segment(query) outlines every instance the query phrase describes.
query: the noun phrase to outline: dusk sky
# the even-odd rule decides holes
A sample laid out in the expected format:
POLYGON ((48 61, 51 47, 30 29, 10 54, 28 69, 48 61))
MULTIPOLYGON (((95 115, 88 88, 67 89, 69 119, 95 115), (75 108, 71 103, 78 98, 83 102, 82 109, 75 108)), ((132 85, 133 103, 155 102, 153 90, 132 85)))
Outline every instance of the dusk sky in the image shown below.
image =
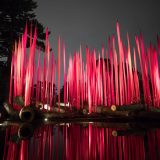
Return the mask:
POLYGON ((44 25, 48 27, 51 32, 50 40, 52 48, 54 48, 57 42, 58 34, 62 37, 66 44, 67 51, 72 52, 79 48, 80 44, 87 45, 92 48, 94 47, 100 50, 102 43, 106 44, 108 36, 116 32, 116 21, 118 20, 120 24, 121 30, 122 35, 124 36, 128 30, 131 39, 134 39, 134 35, 142 32, 146 43, 156 40, 156 35, 159 34, 160 36, 160 15, 159 11, 160 7, 160 1, 156 0, 133 0, 135 1, 129 0, 74 0, 37 0, 38 6, 36 13, 38 18, 44 25))
MULTIPOLYGON (((160 7, 160 1, 156 0, 147 0, 143 1, 137 0, 99 0, 37 0, 38 4, 38 8, 36 10, 36 14, 39 20, 44 26, 48 27, 51 32, 50 39, 50 44, 57 57, 57 44, 58 34, 65 41, 68 58, 70 53, 74 53, 75 50, 79 49, 81 43, 84 50, 87 44, 91 49, 95 48, 100 50, 103 43, 107 48, 107 40, 109 36, 116 33, 116 21, 118 20, 120 25, 122 38, 125 39, 126 33, 128 32, 130 36, 133 45, 134 39, 135 34, 139 34, 141 31, 143 35, 145 43, 148 45, 150 41, 156 43, 157 34, 160 35, 160 15, 159 11, 160 7)), ((85 54, 83 54, 83 58, 85 59, 85 54)))

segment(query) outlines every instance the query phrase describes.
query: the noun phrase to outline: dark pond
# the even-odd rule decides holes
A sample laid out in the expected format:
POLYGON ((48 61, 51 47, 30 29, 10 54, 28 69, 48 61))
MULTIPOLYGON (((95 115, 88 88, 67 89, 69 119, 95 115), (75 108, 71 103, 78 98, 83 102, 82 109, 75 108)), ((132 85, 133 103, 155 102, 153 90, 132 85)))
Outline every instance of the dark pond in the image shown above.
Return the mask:
POLYGON ((141 160, 160 160, 160 129, 155 127, 155 125, 149 124, 113 123, 100 123, 96 122, 92 123, 82 123, 66 123, 48 124, 40 126, 33 126, 29 124, 7 124, 4 128, 4 124, 0 128, 1 129, 0 136, 0 151, 1 149, 0 159, 7 160, 50 160, 54 159, 75 160, 141 160))

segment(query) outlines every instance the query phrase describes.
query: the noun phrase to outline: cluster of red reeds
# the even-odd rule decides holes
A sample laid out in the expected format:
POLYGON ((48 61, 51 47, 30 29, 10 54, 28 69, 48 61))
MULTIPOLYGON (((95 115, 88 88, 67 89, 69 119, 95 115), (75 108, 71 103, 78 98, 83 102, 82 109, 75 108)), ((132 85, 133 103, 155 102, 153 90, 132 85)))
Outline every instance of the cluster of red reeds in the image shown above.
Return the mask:
POLYGON ((46 30, 46 45, 43 60, 43 64, 41 64, 41 55, 40 50, 36 51, 36 44, 37 34, 35 29, 34 35, 30 34, 30 43, 29 54, 26 53, 27 34, 27 27, 20 41, 15 44, 15 48, 13 52, 11 71, 10 92, 10 96, 9 100, 11 104, 14 97, 19 96, 24 98, 24 106, 29 106, 33 100, 37 102, 42 102, 43 108, 46 103, 46 109, 51 110, 55 101, 54 85, 56 85, 58 89, 58 101, 60 105, 60 79, 63 74, 64 80, 64 96, 63 101, 65 105, 69 103, 69 107, 75 107, 78 109, 85 107, 86 103, 89 107, 89 111, 90 113, 94 111, 98 105, 109 107, 113 104, 119 106, 142 102, 141 101, 142 93, 144 96, 144 102, 147 106, 151 105, 156 107, 160 107, 160 76, 158 60, 158 52, 160 52, 160 42, 158 39, 158 50, 151 45, 146 48, 142 37, 135 36, 135 47, 131 48, 129 35, 127 33, 127 45, 124 44, 121 38, 119 25, 117 22, 117 39, 118 45, 116 45, 115 35, 108 39, 108 48, 102 47, 101 52, 96 52, 96 49, 91 50, 86 46, 86 62, 85 64, 82 58, 82 48, 75 52, 74 56, 69 58, 68 74, 66 68, 66 52, 64 43, 61 44, 60 37, 58 40, 58 57, 56 62, 54 54, 50 52, 50 47, 48 39, 48 30, 46 30), (139 82, 141 79, 143 87, 143 92, 140 93, 140 87, 139 82), (140 73, 138 74, 137 64, 140 64, 140 73), (35 63, 36 54, 38 54, 38 62, 35 63), (56 84, 56 76, 57 74, 58 84, 56 84), (36 84, 36 90, 34 87, 36 84))

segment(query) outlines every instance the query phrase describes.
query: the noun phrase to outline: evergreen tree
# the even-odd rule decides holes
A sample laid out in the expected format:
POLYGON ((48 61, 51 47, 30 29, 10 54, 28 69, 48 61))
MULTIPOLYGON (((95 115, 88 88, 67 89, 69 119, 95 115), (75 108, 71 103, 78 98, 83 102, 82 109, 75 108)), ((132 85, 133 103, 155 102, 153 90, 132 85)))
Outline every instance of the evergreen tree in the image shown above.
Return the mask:
MULTIPOLYGON (((13 47, 16 40, 17 42, 19 38, 23 33, 25 29, 26 24, 28 24, 28 31, 32 28, 33 32, 36 25, 37 29, 37 47, 39 47, 43 50, 44 50, 45 44, 44 42, 45 38, 45 30, 43 26, 36 18, 34 11, 37 7, 37 3, 33 0, 0 0, 0 61, 2 61, 3 60, 6 64, 4 70, 6 71, 5 74, 0 77, 0 81, 6 81, 6 90, 8 93, 9 80, 10 70, 12 55, 13 47), (29 26, 31 26, 33 27, 29 27, 29 26)), ((28 43, 29 41, 29 36, 31 35, 28 35, 28 43)))
MULTIPOLYGON (((8 59, 6 64, 10 66, 12 50, 14 45, 14 42, 18 40, 19 37, 23 34, 25 27, 26 23, 31 24, 32 24, 32 28, 34 31, 35 25, 37 27, 37 31, 38 35, 37 45, 41 47, 41 49, 44 49, 44 46, 45 34, 43 25, 37 20, 34 11, 37 7, 37 2, 35 2, 32 0, 1 0, 0 3, 0 50, 0 58, 4 57, 8 59)), ((29 39, 29 34, 28 37, 29 39)))

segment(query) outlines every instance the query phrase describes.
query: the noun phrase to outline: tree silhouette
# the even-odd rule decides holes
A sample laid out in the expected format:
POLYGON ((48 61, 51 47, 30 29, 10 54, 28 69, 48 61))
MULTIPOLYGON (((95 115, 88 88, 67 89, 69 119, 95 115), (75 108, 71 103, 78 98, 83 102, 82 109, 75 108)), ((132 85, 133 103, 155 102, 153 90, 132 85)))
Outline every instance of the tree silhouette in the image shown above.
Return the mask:
MULTIPOLYGON (((0 61, 4 61, 2 62, 7 64, 3 66, 5 67, 1 69, 1 74, 3 73, 3 69, 6 71, 5 74, 0 77, 0 81, 6 81, 6 90, 8 93, 8 87, 10 71, 13 47, 16 40, 17 42, 19 38, 23 33, 25 29, 26 23, 27 25, 32 27, 28 27, 28 34, 32 28, 33 32, 35 27, 37 28, 37 47, 40 47, 42 51, 43 49, 44 51, 45 43, 44 44, 45 36, 45 31, 43 26, 36 18, 34 11, 37 7, 37 2, 36 2, 32 0, 1 0, 0 3, 0 61)), ((29 43, 29 39, 30 35, 28 35, 28 45, 29 43)), ((0 95, 0 97, 2 96, 4 95, 0 95)))
MULTIPOLYGON (((1 0, 0 5, 0 52, 0 58, 4 57, 7 58, 8 58, 7 63, 7 65, 10 65, 11 57, 13 46, 15 41, 18 41, 18 38, 23 34, 25 27, 26 23, 31 24, 32 24, 32 30, 36 25, 38 34, 37 45, 42 49, 44 49, 44 46, 45 34, 43 25, 37 20, 34 11, 37 7, 37 2, 35 2, 32 0, 1 0)), ((30 27, 27 28, 30 29, 30 27)), ((29 39, 29 34, 28 37, 29 39)))

